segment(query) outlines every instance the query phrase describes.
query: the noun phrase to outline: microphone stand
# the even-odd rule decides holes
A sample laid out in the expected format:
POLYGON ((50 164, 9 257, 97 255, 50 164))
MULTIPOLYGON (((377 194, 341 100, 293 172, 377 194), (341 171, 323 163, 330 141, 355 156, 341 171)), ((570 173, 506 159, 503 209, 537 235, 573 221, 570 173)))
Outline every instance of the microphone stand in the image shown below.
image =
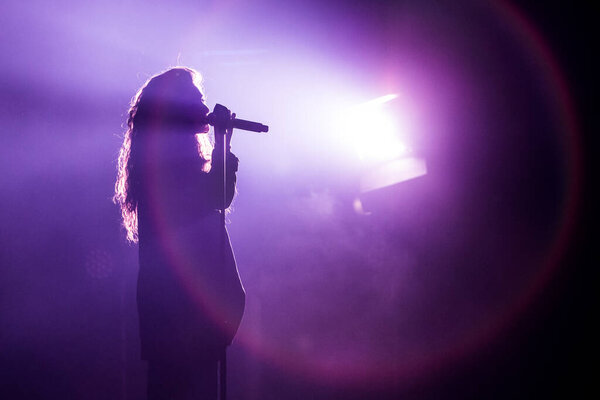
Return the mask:
MULTIPOLYGON (((234 127, 244 130, 259 132, 268 132, 269 127, 262 124, 250 121, 236 119, 236 114, 231 112, 225 107, 217 103, 212 114, 208 116, 210 124, 214 126, 215 138, 215 148, 216 154, 221 154, 222 179, 220 212, 221 238, 221 255, 222 267, 225 268, 227 257, 227 246, 228 240, 225 222, 225 211, 227 207, 227 164, 226 160, 229 147, 229 142, 232 136, 234 127), (218 135, 222 135, 221 139, 218 135)), ((227 376, 226 365, 226 346, 224 346, 219 359, 219 384, 220 400, 226 400, 227 388, 226 380, 227 376)))
MULTIPOLYGON (((227 152, 229 145, 228 141, 231 137, 234 129, 230 121, 235 118, 235 114, 228 118, 222 118, 219 122, 214 124, 215 140, 215 146, 216 154, 221 154, 221 166, 222 170, 221 189, 220 215, 221 237, 221 268, 225 268, 226 258, 226 249, 227 237, 225 221, 225 211, 227 207, 227 164, 226 160, 227 156, 227 152), (217 139, 217 135, 222 135, 221 140, 217 139)), ((227 373, 226 350, 226 346, 224 346, 219 357, 219 400, 227 400, 227 373)))
MULTIPOLYGON (((231 137, 233 129, 233 125, 226 129, 225 130, 223 139, 221 142, 222 149, 218 150, 222 156, 222 170, 223 174, 222 179, 222 187, 221 221, 222 232, 221 239, 222 243, 221 248, 222 268, 225 268, 226 258, 226 241, 227 237, 225 221, 225 213, 227 204, 227 173, 226 169, 227 165, 226 159, 228 146, 226 142, 228 137, 231 137)), ((227 400, 227 374, 226 351, 226 346, 223 346, 220 362, 219 380, 220 386, 220 400, 227 400)))

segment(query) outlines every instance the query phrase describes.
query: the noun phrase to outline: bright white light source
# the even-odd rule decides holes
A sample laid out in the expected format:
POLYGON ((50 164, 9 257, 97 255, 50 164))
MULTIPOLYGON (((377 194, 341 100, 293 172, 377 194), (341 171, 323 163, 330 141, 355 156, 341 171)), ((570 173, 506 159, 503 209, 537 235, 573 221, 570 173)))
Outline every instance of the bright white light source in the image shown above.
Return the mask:
POLYGON ((400 115, 390 113, 385 109, 384 104, 398 97, 398 94, 388 94, 349 109, 340 114, 338 128, 347 140, 351 142, 361 160, 372 162, 381 162, 395 159, 408 153, 409 149, 400 139, 403 135, 406 128, 405 124, 400 115))

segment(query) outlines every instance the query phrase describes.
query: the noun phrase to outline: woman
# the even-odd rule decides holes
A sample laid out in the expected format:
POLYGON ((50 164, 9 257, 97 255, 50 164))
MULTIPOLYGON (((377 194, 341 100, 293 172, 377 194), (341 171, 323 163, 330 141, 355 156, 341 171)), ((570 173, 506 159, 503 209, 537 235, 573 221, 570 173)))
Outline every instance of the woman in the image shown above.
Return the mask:
MULTIPOLYGON (((136 94, 131 105, 123 144, 120 151, 114 200, 120 205, 128 240, 139 243, 138 305, 142 358, 148 361, 148 399, 217 398, 217 362, 225 347, 230 344, 241 320, 245 298, 227 233, 221 222, 220 208, 223 202, 222 171, 222 154, 213 150, 207 135, 209 128, 205 121, 209 110, 205 104, 200 84, 201 76, 190 68, 172 68, 149 79, 136 94)), ((229 150, 231 132, 226 133, 224 128, 215 127, 215 143, 226 141, 226 208, 233 199, 238 160, 229 150)))

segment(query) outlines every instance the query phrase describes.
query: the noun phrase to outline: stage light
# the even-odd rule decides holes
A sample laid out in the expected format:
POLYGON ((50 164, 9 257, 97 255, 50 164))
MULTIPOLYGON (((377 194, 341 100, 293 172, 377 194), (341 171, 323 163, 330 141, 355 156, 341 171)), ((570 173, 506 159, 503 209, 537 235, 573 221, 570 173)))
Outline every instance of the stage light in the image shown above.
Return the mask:
POLYGON ((410 149, 400 138, 404 136, 407 128, 404 118, 397 113, 392 113, 384 105, 397 98, 398 94, 388 94, 347 109, 340 113, 339 117, 338 129, 344 137, 350 140, 359 158, 364 162, 371 163, 384 162, 398 158, 408 153, 410 149))
POLYGON ((425 160, 414 155, 413 150, 408 144, 407 138, 415 134, 409 109, 404 109, 405 102, 396 103, 392 108, 390 103, 399 98, 398 94, 388 94, 346 109, 340 113, 338 120, 338 128, 340 135, 351 142, 355 152, 359 158, 364 169, 360 181, 361 192, 371 191, 423 176, 428 172, 425 160))

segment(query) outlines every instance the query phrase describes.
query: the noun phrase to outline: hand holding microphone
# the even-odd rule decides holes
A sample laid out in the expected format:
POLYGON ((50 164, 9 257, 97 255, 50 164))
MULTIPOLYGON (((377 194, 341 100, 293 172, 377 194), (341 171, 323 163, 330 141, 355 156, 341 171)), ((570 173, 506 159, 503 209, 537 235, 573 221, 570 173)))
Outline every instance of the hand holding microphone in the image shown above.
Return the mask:
POLYGON ((235 113, 232 114, 230 110, 218 103, 214 108, 213 112, 207 115, 208 123, 214 127, 215 145, 218 148, 222 148, 224 137, 226 138, 226 148, 229 152, 233 131, 231 122, 235 117, 235 113))

